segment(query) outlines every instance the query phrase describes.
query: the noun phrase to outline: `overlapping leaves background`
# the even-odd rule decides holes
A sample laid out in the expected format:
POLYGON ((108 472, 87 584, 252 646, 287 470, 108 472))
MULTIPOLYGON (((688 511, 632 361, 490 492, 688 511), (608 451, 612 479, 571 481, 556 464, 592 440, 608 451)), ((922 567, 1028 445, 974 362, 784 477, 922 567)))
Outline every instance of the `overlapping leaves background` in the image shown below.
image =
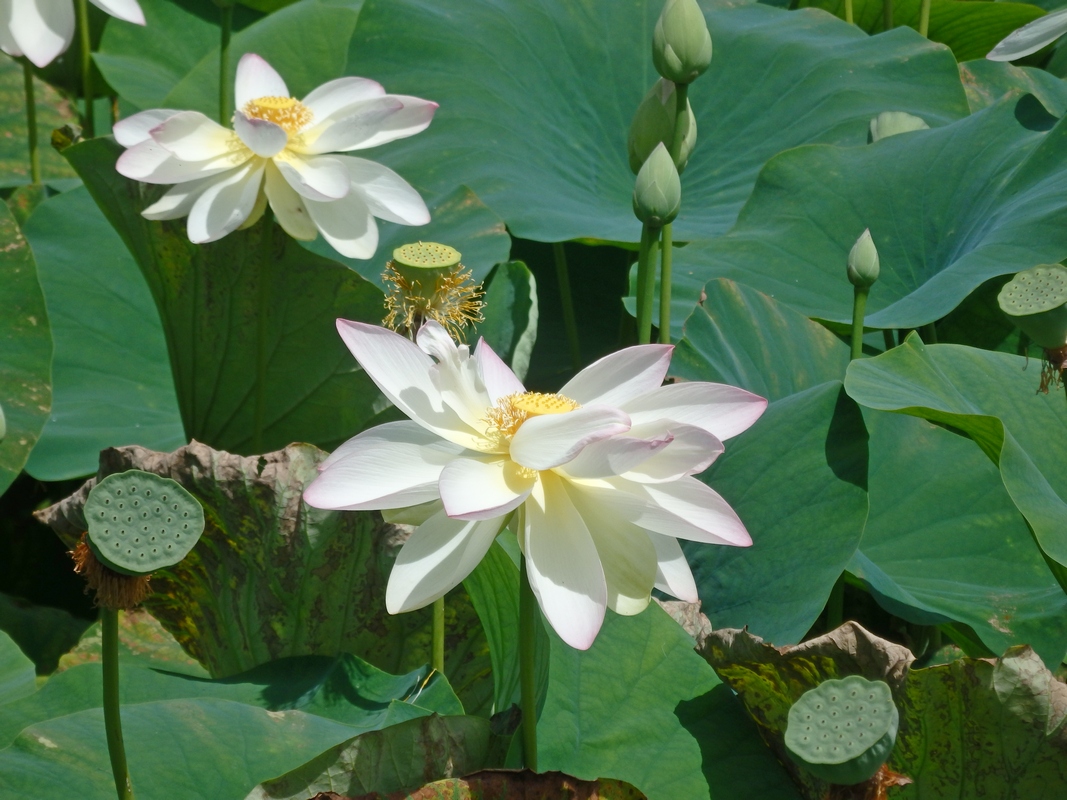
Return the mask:
MULTIPOLYGON (((394 413, 333 334, 334 317, 381 321, 381 269, 392 248, 413 238, 451 243, 489 291, 483 334, 538 389, 553 390, 574 370, 565 340, 551 243, 566 242, 585 363, 633 340, 629 272, 640 227, 631 213, 626 139, 630 118, 655 75, 647 50, 659 0, 370 0, 239 5, 232 52, 258 52, 280 71, 297 97, 339 75, 361 75, 441 104, 430 130, 373 152, 424 193, 434 221, 418 231, 387 225, 373 261, 343 261, 321 241, 303 246, 274 231, 273 262, 262 262, 261 225, 201 248, 187 243, 182 224, 144 221, 142 189, 113 171, 120 148, 106 136, 52 151, 50 129, 76 120, 62 63, 38 76, 46 192, 27 188, 18 65, 4 61, 0 178, 9 206, 0 208, 0 398, 9 428, 0 446, 5 576, 0 642, 0 791, 26 796, 43 786, 88 797, 110 796, 91 629, 40 689, 33 673, 48 674, 86 626, 47 530, 24 515, 39 500, 65 497, 86 477, 135 465, 183 480, 218 520, 188 567, 167 575, 145 621, 127 628, 124 712, 133 778, 142 797, 309 797, 317 791, 386 792, 509 760, 505 711, 516 697, 517 552, 507 534, 449 602, 449 681, 426 675, 427 616, 386 617, 380 592, 394 551, 377 517, 301 511, 298 494, 325 450, 394 413), (266 313, 266 427, 256 447, 250 399, 260 313, 266 313), (355 772, 363 783, 339 785, 336 776, 355 772)), ((1036 395, 1039 363, 1020 354, 1018 336, 994 305, 997 288, 1015 271, 1067 258, 1067 94, 1055 53, 1033 58, 1048 69, 975 61, 1008 32, 1044 12, 1025 4, 934 0, 929 41, 911 29, 919 3, 897 3, 897 29, 881 32, 881 4, 857 2, 857 27, 844 24, 836 2, 789 10, 750 2, 702 2, 716 49, 711 69, 689 92, 699 130, 675 227, 674 378, 725 381, 769 397, 769 411, 704 476, 738 511, 756 543, 748 550, 691 546, 687 550, 713 628, 741 628, 783 646, 824 630, 826 598, 841 580, 850 612, 930 660, 997 655, 1024 643, 1053 671, 1067 652, 1067 405, 1062 394, 1036 395), (852 312, 844 259, 862 229, 870 228, 881 254, 881 278, 869 295, 867 357, 851 366, 840 333, 852 312), (885 110, 920 116, 931 128, 868 143, 869 120, 885 110)), ((546 631, 540 766, 581 777, 625 780, 651 798, 795 798, 815 789, 793 784, 736 698, 673 619, 656 606, 635 618, 610 617, 592 650, 577 654, 546 631)), ((147 28, 101 19, 95 63, 122 116, 147 108, 218 108, 218 9, 203 0, 143 0, 147 28)), ((949 780, 922 779, 898 796, 957 797, 949 780)), ((75 501, 48 519, 70 542, 80 513, 75 501)))

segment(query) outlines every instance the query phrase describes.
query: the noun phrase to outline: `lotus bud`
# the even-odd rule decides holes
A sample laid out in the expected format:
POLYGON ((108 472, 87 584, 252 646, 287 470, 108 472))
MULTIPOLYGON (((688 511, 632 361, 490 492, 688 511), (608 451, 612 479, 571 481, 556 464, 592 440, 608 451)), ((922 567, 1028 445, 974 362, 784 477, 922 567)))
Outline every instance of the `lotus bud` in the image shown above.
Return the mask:
POLYGON ((709 66, 712 56, 712 42, 703 13, 696 0, 667 0, 654 29, 653 40, 653 61, 657 70, 663 77, 676 83, 689 84, 701 75, 709 66))
POLYGON ((679 174, 665 146, 661 142, 655 148, 638 173, 633 194, 633 206, 635 214, 642 222, 654 227, 660 227, 673 221, 680 209, 681 191, 679 174))
POLYGON ((878 279, 880 266, 878 253, 868 228, 866 229, 856 242, 849 253, 847 265, 847 275, 850 282, 859 289, 868 289, 878 279))
MULTIPOLYGON (((630 168, 636 175, 657 144, 663 143, 669 147, 673 139, 676 119, 676 84, 661 77, 645 96, 636 113, 630 129, 628 147, 630 168)), ((682 124, 683 139, 678 158, 675 165, 679 172, 683 172, 696 140, 696 123, 691 104, 687 103, 687 112, 682 124)))
POLYGON ((902 111, 886 111, 871 119, 869 127, 869 141, 873 143, 890 136, 920 130, 929 129, 929 125, 919 117, 902 111))

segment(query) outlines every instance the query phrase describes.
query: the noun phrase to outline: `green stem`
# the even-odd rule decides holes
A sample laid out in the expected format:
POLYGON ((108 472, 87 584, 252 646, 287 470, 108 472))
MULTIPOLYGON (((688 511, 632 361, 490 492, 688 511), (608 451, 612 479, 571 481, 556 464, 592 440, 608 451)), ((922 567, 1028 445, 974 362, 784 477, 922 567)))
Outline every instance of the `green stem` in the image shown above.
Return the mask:
POLYGON ((272 263, 273 226, 271 212, 269 208, 263 214, 262 222, 261 259, 258 285, 257 348, 253 440, 253 452, 260 455, 263 451, 263 436, 265 417, 265 402, 267 390, 267 359, 268 315, 270 307, 270 283, 272 263))
POLYGON ((849 24, 854 24, 853 4, 852 0, 845 0, 845 21, 849 24))
POLYGON ((935 323, 930 323, 923 326, 920 330, 924 343, 925 344, 937 344, 937 339, 935 323))
POLYGON ((229 53, 232 28, 233 4, 221 7, 221 23, 219 69, 219 122, 224 126, 228 125, 232 113, 231 108, 229 70, 229 53))
POLYGON ((103 707, 106 736, 118 800, 133 800, 133 793, 128 771, 121 726, 119 685, 118 626, 118 613, 117 609, 103 608, 101 612, 101 650, 103 681, 103 707))
POLYGON ((637 293, 637 319, 639 344, 647 344, 651 342, 652 315, 659 236, 660 232, 659 227, 643 223, 638 262, 637 293))
POLYGON ((79 30, 81 52, 82 90, 84 104, 83 129, 84 138, 92 138, 95 134, 94 120, 91 48, 87 0, 77 0, 77 22, 79 30))
MULTIPOLYGON (((522 738, 524 765, 527 769, 537 772, 537 742, 536 639, 537 627, 540 623, 540 611, 528 577, 526 560, 524 555, 520 561, 519 657, 520 677, 520 706, 522 714, 522 738)), ((520 506, 516 532, 521 540, 524 515, 520 506)))
POLYGON ((553 244, 553 252, 563 311, 563 319, 573 367, 577 371, 581 366, 581 356, 579 339, 569 276, 569 272, 563 243, 557 242, 553 244))
POLYGON ((921 0, 919 26, 918 31, 923 37, 928 37, 929 23, 931 4, 931 0, 921 0))
POLYGON ((868 289, 857 286, 854 289, 854 299, 851 338, 851 359, 856 359, 862 357, 862 351, 864 324, 865 308, 868 295, 868 289))
POLYGON ((433 669, 444 676, 444 652, 445 602, 443 596, 434 601, 433 606, 432 657, 431 665, 433 669))
POLYGON ((895 343, 892 329, 883 329, 882 332, 886 352, 896 346, 895 343))
MULTIPOLYGON (((676 166, 679 164, 681 150, 685 137, 685 129, 683 121, 687 120, 688 98, 688 84, 675 84, 675 125, 672 140, 668 150, 676 166)), ((679 172, 683 169, 679 166, 679 172)))
POLYGON ((671 337, 671 317, 672 255, 672 223, 667 223, 662 229, 660 285, 659 334, 659 343, 669 345, 671 337))
POLYGON ((28 59, 23 58, 22 62, 23 68, 25 105, 28 135, 28 142, 31 182, 39 185, 41 181, 40 168, 40 158, 38 148, 35 95, 32 69, 28 59))
POLYGON ((883 0, 883 20, 884 30, 889 31, 893 26, 893 0, 883 0))

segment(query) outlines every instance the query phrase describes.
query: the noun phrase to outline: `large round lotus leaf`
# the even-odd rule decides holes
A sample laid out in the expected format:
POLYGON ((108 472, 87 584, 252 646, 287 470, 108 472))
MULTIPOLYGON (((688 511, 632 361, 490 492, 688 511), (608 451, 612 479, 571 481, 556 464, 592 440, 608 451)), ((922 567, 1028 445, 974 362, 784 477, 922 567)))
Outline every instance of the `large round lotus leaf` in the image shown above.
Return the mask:
POLYGON ((1041 263, 1053 263, 1067 257, 1067 195, 1062 188, 1067 178, 1067 121, 1042 130, 1055 121, 1033 96, 1005 100, 950 125, 893 136, 863 147, 813 146, 784 152, 768 161, 733 231, 713 241, 694 243, 676 252, 673 292, 673 318, 678 326, 698 301, 703 285, 712 277, 727 277, 756 288, 812 317, 847 324, 851 319, 853 293, 844 275, 848 254, 858 235, 869 227, 880 256, 880 277, 868 296, 866 324, 874 328, 913 328, 943 317, 986 280, 1041 263))
POLYGON ((870 681, 856 674, 845 678, 828 680, 805 692, 790 708, 784 743, 791 756, 815 775, 836 784, 850 785, 869 779, 887 759, 894 745, 899 723, 899 713, 894 703, 889 685, 882 681, 870 681))
POLYGON ((96 557, 115 571, 130 575, 146 574, 158 569, 176 564, 188 554, 204 530, 205 522, 202 506, 191 494, 173 480, 137 470, 109 475, 93 488, 85 504, 84 513, 88 528, 88 541, 96 557))
MULTIPOLYGON (((515 235, 545 242, 584 237, 635 243, 641 231, 630 206, 634 179, 627 156, 627 131, 641 100, 658 77, 651 63, 651 39, 663 0, 468 0, 446 4, 436 0, 367 0, 350 46, 347 73, 375 78, 391 92, 419 95, 441 103, 428 132, 389 145, 390 165, 414 183, 440 190, 464 182, 501 216, 515 235), (478 31, 478 46, 471 46, 471 32, 478 31)), ((683 179, 683 209, 674 224, 676 239, 708 238, 731 227, 764 162, 780 151, 807 143, 864 144, 870 119, 885 110, 906 111, 937 127, 969 113, 955 61, 947 50, 903 28, 873 38, 818 10, 789 12, 754 3, 733 6, 703 2, 716 53, 708 71, 692 84, 689 96, 700 132, 683 179)))

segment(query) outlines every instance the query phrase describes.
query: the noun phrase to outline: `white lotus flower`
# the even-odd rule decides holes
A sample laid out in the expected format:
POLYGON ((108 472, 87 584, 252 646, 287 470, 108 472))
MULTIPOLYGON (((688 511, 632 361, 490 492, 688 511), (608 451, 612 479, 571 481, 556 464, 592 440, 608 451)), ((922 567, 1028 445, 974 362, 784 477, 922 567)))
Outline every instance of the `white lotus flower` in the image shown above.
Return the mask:
MULTIPOLYGON (((0 50, 14 57, 25 55, 36 67, 44 67, 68 49, 75 31, 75 12, 72 0, 0 0, 0 50)), ((145 18, 136 0, 89 0, 112 17, 140 25, 145 25, 145 18)))
POLYGON ((264 59, 252 53, 241 58, 236 72, 234 130, 223 127, 200 112, 159 109, 139 113, 113 126, 116 140, 128 149, 115 165, 123 176, 150 183, 177 184, 142 213, 148 219, 167 220, 188 216, 187 231, 191 242, 211 242, 259 220, 268 202, 282 228, 295 239, 312 240, 320 233, 342 256, 369 259, 377 248, 378 232, 374 217, 406 225, 424 225, 431 217, 420 195, 395 172, 370 160, 335 154, 368 148, 421 132, 429 125, 438 104, 411 96, 387 95, 378 83, 353 76, 325 83, 300 100, 291 97, 283 79, 264 59))
POLYGON ((321 473, 304 492, 305 501, 318 508, 346 510, 399 509, 417 505, 424 518, 398 554, 386 590, 386 607, 392 614, 423 607, 452 589, 474 569, 516 509, 525 523, 518 535, 532 588, 548 621, 565 642, 578 649, 588 649, 601 627, 606 607, 628 616, 647 607, 653 586, 686 601, 698 600, 694 581, 677 539, 742 546, 752 543, 740 519, 716 492, 692 476, 706 468, 723 450, 722 440, 745 430, 764 412, 766 400, 738 388, 710 383, 662 384, 673 351, 670 345, 642 345, 613 353, 581 371, 555 395, 529 392, 483 340, 471 356, 467 345, 457 346, 439 324, 430 321, 419 331, 416 344, 390 330, 339 319, 339 333, 365 371, 389 399, 411 419, 368 429, 339 447, 320 467, 321 473))

